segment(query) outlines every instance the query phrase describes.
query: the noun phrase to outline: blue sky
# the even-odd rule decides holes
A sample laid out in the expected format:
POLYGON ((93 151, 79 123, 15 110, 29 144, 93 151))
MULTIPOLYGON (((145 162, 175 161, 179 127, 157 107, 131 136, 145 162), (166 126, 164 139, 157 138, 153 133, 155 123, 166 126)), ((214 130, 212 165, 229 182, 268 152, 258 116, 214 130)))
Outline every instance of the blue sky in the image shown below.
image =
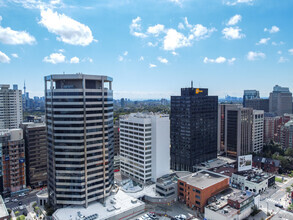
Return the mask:
POLYGON ((209 88, 209 93, 223 97, 228 94, 232 96, 242 96, 244 89, 258 89, 262 97, 267 97, 275 84, 288 87, 293 91, 293 0, 138 0, 121 0, 117 1, 95 0, 80 1, 58 0, 45 1, 35 0, 0 0, 0 65, 1 83, 16 84, 22 87, 25 79, 27 88, 31 95, 43 96, 43 79, 45 75, 61 73, 81 73, 107 75, 113 77, 114 99, 123 97, 133 99, 156 98, 166 98, 180 93, 180 88, 189 86, 192 79, 197 86, 209 88))

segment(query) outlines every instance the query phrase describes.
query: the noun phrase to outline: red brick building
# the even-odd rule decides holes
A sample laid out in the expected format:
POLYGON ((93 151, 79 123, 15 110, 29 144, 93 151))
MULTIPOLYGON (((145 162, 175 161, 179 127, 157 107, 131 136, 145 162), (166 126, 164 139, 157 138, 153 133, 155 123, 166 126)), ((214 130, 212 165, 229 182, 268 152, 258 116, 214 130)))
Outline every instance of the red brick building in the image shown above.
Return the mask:
POLYGON ((183 202, 190 208, 204 212, 204 208, 209 198, 228 188, 229 186, 229 177, 220 174, 205 170, 203 170, 198 172, 182 177, 178 180, 178 196, 179 201, 183 202))

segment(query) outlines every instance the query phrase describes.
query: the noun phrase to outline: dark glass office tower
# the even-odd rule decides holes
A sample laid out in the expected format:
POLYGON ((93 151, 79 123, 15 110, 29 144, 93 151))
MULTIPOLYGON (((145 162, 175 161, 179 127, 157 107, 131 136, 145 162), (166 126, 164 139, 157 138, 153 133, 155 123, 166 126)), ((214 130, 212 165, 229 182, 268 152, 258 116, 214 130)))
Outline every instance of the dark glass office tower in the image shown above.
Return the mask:
POLYGON ((218 101, 218 96, 208 96, 208 89, 196 88, 181 88, 181 96, 171 96, 171 111, 170 118, 171 124, 170 128, 171 132, 170 136, 171 140, 171 169, 179 171, 185 170, 193 172, 193 166, 200 163, 217 157, 217 133, 218 101))

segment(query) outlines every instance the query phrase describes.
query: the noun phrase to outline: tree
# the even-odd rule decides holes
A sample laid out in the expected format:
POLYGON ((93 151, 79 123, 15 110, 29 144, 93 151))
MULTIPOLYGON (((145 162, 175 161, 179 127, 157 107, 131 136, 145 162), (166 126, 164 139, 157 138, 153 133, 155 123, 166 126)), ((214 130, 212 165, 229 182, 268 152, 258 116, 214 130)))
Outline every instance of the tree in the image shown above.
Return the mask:
POLYGON ((286 187, 286 192, 289 193, 291 192, 291 187, 286 187))
POLYGON ((287 148, 284 154, 286 155, 284 156, 288 156, 293 157, 293 148, 287 148))

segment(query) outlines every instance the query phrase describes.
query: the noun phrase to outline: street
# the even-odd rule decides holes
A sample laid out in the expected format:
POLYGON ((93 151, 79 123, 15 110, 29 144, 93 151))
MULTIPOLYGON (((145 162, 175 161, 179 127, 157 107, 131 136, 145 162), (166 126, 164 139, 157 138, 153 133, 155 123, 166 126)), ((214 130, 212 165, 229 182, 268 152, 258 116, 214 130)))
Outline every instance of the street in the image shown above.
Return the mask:
POLYGON ((38 191, 33 191, 27 195, 23 197, 14 197, 9 200, 17 198, 18 200, 17 202, 13 202, 11 201, 5 204, 7 208, 13 210, 14 212, 19 211, 20 211, 20 213, 26 212, 26 206, 27 206, 32 202, 37 201, 36 196, 36 195, 38 191), (23 209, 21 210, 19 205, 19 202, 22 202, 23 209))
POLYGON ((280 208, 275 206, 275 204, 279 204, 283 206, 285 210, 286 210, 289 205, 289 204, 290 199, 288 197, 288 193, 286 193, 286 187, 290 187, 293 183, 293 178, 285 178, 288 180, 284 183, 277 183, 276 181, 276 187, 277 189, 270 188, 267 193, 263 194, 261 197, 260 205, 262 210, 266 213, 269 212, 273 212, 277 213, 281 210, 280 208))

